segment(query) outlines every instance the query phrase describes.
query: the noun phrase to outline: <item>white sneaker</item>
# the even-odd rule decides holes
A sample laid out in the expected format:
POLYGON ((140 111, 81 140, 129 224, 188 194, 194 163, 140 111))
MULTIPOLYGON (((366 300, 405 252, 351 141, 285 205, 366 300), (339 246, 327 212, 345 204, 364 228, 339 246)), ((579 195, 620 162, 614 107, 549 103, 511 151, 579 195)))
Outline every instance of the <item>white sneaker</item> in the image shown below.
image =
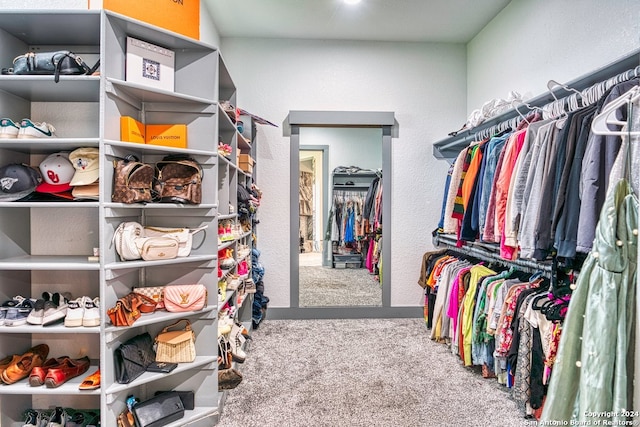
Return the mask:
POLYGON ((7 139, 13 139, 17 138, 20 128, 14 121, 8 118, 0 118, 0 138, 7 139))
POLYGON ((66 293, 62 294, 58 293, 54 293, 52 296, 50 301, 45 301, 43 317, 42 322, 43 326, 47 326, 65 318, 68 306, 68 301, 70 298, 70 294, 66 293))
POLYGON ((34 122, 29 119, 23 119, 20 124, 20 129, 18 133, 17 138, 21 139, 28 138, 48 138, 53 137, 56 130, 53 126, 44 122, 34 122))
POLYGON ((68 302, 68 305, 64 322, 65 327, 78 327, 83 325, 83 320, 85 309, 85 300, 90 299, 84 296, 68 302))
POLYGON ((82 326, 87 327, 94 327, 100 325, 100 310, 99 297, 95 297, 92 301, 89 297, 85 297, 84 315, 82 319, 82 326))

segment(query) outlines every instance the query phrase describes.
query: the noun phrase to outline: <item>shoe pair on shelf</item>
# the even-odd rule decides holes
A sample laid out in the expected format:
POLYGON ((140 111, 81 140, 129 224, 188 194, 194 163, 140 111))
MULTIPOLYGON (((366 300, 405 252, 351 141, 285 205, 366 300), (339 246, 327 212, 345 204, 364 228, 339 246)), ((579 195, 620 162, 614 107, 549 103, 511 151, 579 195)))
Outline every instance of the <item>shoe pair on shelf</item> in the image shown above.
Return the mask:
POLYGON ((79 410, 68 408, 57 407, 52 410, 44 410, 28 409, 24 414, 24 422, 23 427, 98 427, 100 424, 100 413, 99 409, 91 410, 79 410))
POLYGON ((35 122, 26 118, 22 120, 18 124, 9 118, 0 118, 0 138, 5 139, 13 139, 17 138, 21 139, 25 138, 48 138, 53 137, 56 130, 53 126, 45 122, 35 122))
POLYGON ((90 368, 90 360, 87 356, 77 359, 73 359, 67 356, 57 358, 50 358, 41 365, 33 368, 29 376, 29 384, 34 387, 44 385, 48 388, 56 388, 63 384, 69 380, 85 373, 90 368))
POLYGON ((3 383, 8 384, 13 384, 29 376, 34 368, 42 366, 48 356, 49 348, 47 344, 40 344, 33 347, 21 355, 14 354, 6 357, 0 361, 0 378, 3 383))
POLYGON ((34 308, 35 302, 32 300, 19 295, 3 303, 0 307, 0 325, 9 326, 20 326, 27 323, 27 318, 34 308))
POLYGON ((33 308, 26 318, 26 322, 30 324, 47 326, 57 322, 64 318, 66 316, 68 305, 68 301, 72 296, 67 292, 63 293, 55 292, 57 293, 43 292, 42 297, 36 300, 33 308))
POLYGON ((92 299, 86 295, 69 302, 64 324, 67 327, 77 327, 81 326, 88 327, 100 326, 99 297, 92 299))

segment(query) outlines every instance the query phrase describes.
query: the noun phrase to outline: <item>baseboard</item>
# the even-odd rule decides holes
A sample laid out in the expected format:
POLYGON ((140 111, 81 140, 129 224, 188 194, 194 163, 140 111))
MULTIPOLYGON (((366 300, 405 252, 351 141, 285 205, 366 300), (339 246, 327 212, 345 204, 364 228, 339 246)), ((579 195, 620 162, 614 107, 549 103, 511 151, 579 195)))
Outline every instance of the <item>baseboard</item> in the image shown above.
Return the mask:
POLYGON ((423 307, 305 307, 303 308, 268 308, 265 320, 301 319, 305 320, 310 319, 350 319, 373 318, 419 318, 423 317, 423 307))

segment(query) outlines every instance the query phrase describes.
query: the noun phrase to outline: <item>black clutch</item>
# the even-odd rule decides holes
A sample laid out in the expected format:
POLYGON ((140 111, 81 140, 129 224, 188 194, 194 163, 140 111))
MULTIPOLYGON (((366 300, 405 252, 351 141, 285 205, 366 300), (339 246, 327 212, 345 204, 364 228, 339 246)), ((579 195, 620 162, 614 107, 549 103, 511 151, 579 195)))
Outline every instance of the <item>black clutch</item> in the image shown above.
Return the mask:
MULTIPOLYGON (((184 410, 193 410, 195 407, 195 396, 193 391, 186 391, 174 390, 179 396, 183 404, 184 410)), ((158 391, 154 395, 160 395, 158 394, 166 393, 166 391, 158 391)))
POLYGON ((169 391, 157 395, 149 399, 139 403, 133 406, 132 410, 136 423, 136 427, 161 427, 169 424, 184 417, 184 407, 178 393, 173 391, 169 391))
POLYGON ((147 331, 130 339, 120 345, 114 352, 114 356, 115 378, 118 383, 124 384, 129 383, 144 373, 149 365, 155 361, 155 352, 153 348, 153 340, 147 331))
POLYGON ((146 370, 150 372, 164 373, 168 373, 175 369, 178 365, 177 363, 163 362, 155 362, 155 361, 149 365, 146 370))

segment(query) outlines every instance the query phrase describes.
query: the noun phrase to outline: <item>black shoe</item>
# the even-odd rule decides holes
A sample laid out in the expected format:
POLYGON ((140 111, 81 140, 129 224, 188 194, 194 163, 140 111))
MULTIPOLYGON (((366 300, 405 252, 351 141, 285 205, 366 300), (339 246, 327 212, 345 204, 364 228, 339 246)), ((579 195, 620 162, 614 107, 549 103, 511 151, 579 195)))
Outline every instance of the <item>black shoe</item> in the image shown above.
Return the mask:
POLYGON ((41 423, 41 418, 39 412, 35 410, 31 409, 30 409, 26 411, 25 415, 25 419, 23 427, 40 427, 41 423))

